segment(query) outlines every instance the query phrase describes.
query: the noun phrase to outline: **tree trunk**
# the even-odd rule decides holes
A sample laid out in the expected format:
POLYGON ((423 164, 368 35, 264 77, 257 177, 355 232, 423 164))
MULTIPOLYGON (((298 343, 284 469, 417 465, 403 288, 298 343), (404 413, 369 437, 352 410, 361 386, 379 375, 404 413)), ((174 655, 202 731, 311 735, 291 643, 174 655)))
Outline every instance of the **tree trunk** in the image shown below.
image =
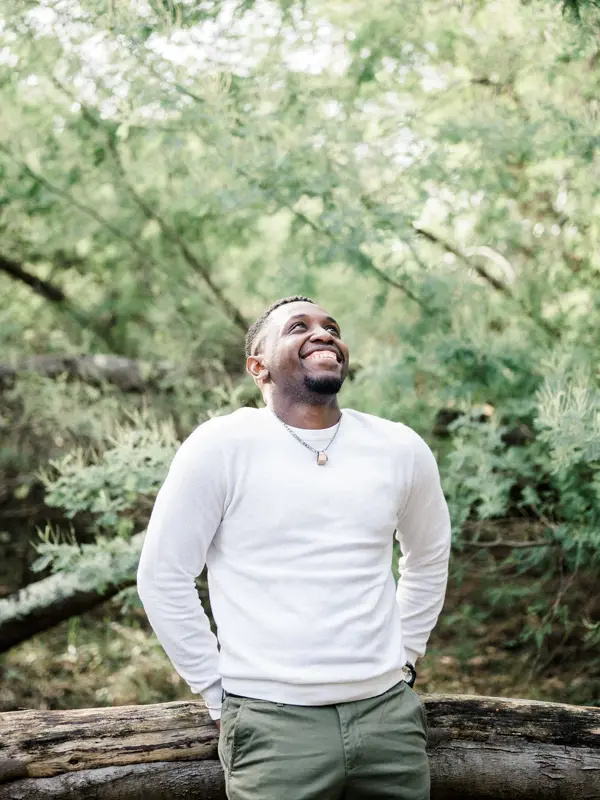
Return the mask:
POLYGON ((11 386, 18 375, 33 373, 53 379, 65 375, 93 385, 112 384, 124 392, 141 392, 152 387, 169 373, 174 371, 174 367, 166 362, 149 367, 127 358, 113 354, 73 355, 50 354, 34 356, 26 359, 14 366, 0 364, 0 386, 11 386))
POLYGON ((0 784, 0 800, 89 800, 158 800, 225 800, 224 776, 219 761, 213 759, 204 761, 178 762, 161 762, 85 770, 50 778, 17 780, 7 784, 0 784))
MULTIPOLYGON (((0 715, 0 800, 39 800, 50 797, 59 800, 147 800, 196 798, 200 800, 224 800, 223 778, 217 755, 217 730, 201 702, 179 702, 154 705, 60 711, 18 711, 0 715)), ((423 698, 430 727, 429 752, 432 775, 432 800, 597 800, 600 795, 600 709, 530 701, 462 696, 432 696, 423 698)))
POLYGON ((112 597, 135 582, 135 577, 117 584, 111 584, 100 590, 82 588, 75 575, 56 574, 27 586, 16 593, 0 600, 0 654, 5 651, 71 617, 84 613, 112 597))
MULTIPOLYGON (((62 376, 94 385, 112 384, 123 392, 139 393, 154 390, 170 391, 169 387, 179 382, 189 374, 211 387, 222 381, 222 372, 214 370, 214 365, 209 362, 201 362, 195 365, 191 373, 182 373, 182 368, 175 363, 163 360, 159 362, 151 363, 136 361, 122 356, 109 354, 52 354, 31 356, 13 365, 0 363, 0 390, 11 388, 19 376, 33 373, 52 379, 56 379, 62 376)), ((237 342, 228 347, 223 353, 222 364, 227 374, 233 377, 241 374, 243 362, 243 349, 237 342)), ((353 374, 358 369, 353 366, 353 374)))
POLYGON ((132 536, 127 549, 119 548, 111 555, 113 567, 107 567, 107 575, 104 582, 89 563, 84 561, 79 569, 71 573, 58 573, 31 584, 12 595, 0 599, 0 653, 71 617, 85 612, 117 594, 121 590, 135 583, 137 565, 144 532, 132 536))

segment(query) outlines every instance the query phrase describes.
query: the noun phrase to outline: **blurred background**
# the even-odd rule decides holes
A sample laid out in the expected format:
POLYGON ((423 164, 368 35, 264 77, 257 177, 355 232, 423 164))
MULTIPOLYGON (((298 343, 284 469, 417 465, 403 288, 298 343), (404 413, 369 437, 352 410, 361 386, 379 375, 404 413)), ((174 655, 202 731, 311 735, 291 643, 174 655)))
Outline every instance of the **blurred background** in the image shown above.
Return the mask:
MULTIPOLYGON (((353 356, 351 372, 340 404, 403 422, 421 432, 437 455, 453 522, 453 554, 446 606, 418 672, 422 692, 462 692, 600 705, 600 396, 598 362, 600 339, 600 12, 594 3, 503 0, 318 1, 3 0, 0 29, 0 710, 79 707, 152 702, 191 697, 151 633, 133 586, 144 525, 177 445, 203 420, 261 400, 244 372, 243 341, 248 324, 279 296, 309 293, 339 319, 353 356)), ((197 585, 208 608, 203 575, 197 585)))

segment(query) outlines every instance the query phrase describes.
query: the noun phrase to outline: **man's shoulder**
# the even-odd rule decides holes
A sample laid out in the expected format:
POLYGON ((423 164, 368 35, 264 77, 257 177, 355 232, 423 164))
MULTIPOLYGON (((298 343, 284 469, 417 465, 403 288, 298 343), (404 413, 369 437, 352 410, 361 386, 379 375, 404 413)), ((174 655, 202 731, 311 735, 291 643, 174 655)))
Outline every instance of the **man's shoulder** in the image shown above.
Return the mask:
POLYGON ((410 440, 414 441, 421 438, 417 432, 404 423, 387 419, 376 415, 358 411, 353 409, 343 408, 343 414, 350 418, 354 424, 361 426, 365 429, 369 429, 384 436, 389 436, 396 440, 401 440, 405 441, 410 440))
POLYGON ((209 418, 200 424, 194 431, 192 435, 196 433, 201 433, 222 435, 237 434, 242 431, 248 430, 258 423, 264 415, 264 409, 259 409, 251 407, 243 407, 227 414, 217 415, 209 418))
POLYGON ((354 422, 365 426, 365 430, 376 436, 381 445, 391 457, 401 463, 412 463, 413 474, 426 475, 428 480, 437 475, 437 460, 429 445, 421 435, 404 423, 391 421, 377 416, 344 409, 344 411, 354 422))
POLYGON ((394 421, 375 415, 350 409, 343 409, 343 413, 350 418, 353 424, 361 426, 365 434, 369 434, 379 439, 384 447, 403 461, 411 453, 413 458, 420 461, 432 457, 431 449, 427 443, 417 431, 402 422, 394 421))
POLYGON ((228 440, 238 441, 256 428, 260 423, 263 416, 262 409, 244 407, 230 413, 211 417, 197 426, 187 438, 185 444, 189 446, 212 443, 223 445, 228 440))

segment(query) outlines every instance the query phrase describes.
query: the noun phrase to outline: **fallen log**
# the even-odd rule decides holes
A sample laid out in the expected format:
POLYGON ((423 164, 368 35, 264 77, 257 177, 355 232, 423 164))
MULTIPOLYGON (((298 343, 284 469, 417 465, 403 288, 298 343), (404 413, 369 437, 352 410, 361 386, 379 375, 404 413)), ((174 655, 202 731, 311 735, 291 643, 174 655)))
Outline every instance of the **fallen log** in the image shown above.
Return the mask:
POLYGON ((215 760, 184 762, 160 762, 118 767, 109 767, 66 774, 55 778, 33 779, 18 781, 0 787, 0 799, 5 800, 59 800, 64 797, 70 800, 146 800, 178 800, 182 798, 197 800, 225 800, 225 794, 223 774, 219 762, 215 760))
MULTIPOLYGON (((197 798, 201 800, 224 800, 223 776, 217 755, 217 730, 201 701, 189 702, 66 711, 19 711, 0 714, 0 800, 41 800, 49 797, 59 800, 147 800, 197 798)), ((430 732, 428 748, 432 774, 432 800, 597 800, 600 796, 600 709, 521 700, 465 696, 424 696, 430 732)))
POLYGON ((144 532, 133 535, 129 541, 118 538, 114 539, 105 553, 106 563, 101 564, 83 557, 77 569, 69 573, 57 573, 28 585, 14 594, 0 600, 0 653, 71 617, 85 612, 114 596, 123 589, 135 584, 137 566, 144 532))
MULTIPOLYGON (((65 376, 70 379, 98 386, 105 384, 111 384, 124 393, 138 393, 160 389, 166 391, 186 377, 195 377, 208 387, 214 386, 223 380, 223 375, 220 370, 215 370, 215 364, 211 361, 196 363, 192 373, 183 372, 183 366, 166 360, 152 363, 137 361, 126 357, 113 354, 58 354, 33 355, 15 364, 0 364, 0 391, 12 388, 20 375, 35 374, 51 379, 56 379, 65 376)), ((222 363, 225 374, 234 377, 238 375, 244 362, 243 353, 237 344, 224 353, 222 363)))
POLYGON ((170 373, 175 373, 175 366, 167 362, 156 364, 151 367, 128 358, 112 354, 49 354, 30 357, 15 365, 0 364, 0 387, 6 388, 12 386, 19 375, 34 373, 53 379, 63 375, 94 385, 106 383, 114 385, 123 392, 142 392, 148 388, 156 385, 170 373))
POLYGON ((76 575, 55 574, 27 586, 16 593, 0 600, 0 654, 38 634, 53 627, 63 621, 86 612, 116 595, 120 591, 134 584, 135 579, 109 584, 101 590, 81 586, 76 575))

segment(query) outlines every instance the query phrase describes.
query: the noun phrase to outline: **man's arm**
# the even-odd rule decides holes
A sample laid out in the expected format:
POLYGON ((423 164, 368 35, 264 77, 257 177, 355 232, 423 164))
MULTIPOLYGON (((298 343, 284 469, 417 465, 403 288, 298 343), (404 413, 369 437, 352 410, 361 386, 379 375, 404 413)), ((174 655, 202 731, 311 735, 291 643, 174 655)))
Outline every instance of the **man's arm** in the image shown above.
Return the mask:
POLYGON ((166 479, 158 494, 152 513, 141 554, 137 577, 138 592, 149 620, 161 644, 177 671, 195 693, 201 693, 214 720, 220 719, 221 699, 221 683, 218 668, 218 645, 198 596, 194 580, 205 567, 207 551, 223 517, 226 498, 225 468, 213 420, 197 428, 177 451, 166 479))
POLYGON ((412 482, 406 502, 398 517, 398 529, 396 534, 402 553, 399 563, 399 579, 397 589, 397 600, 401 610, 403 629, 403 639, 407 660, 414 665, 417 658, 424 655, 428 638, 436 623, 443 604, 447 582, 451 532, 448 508, 441 488, 439 474, 435 458, 426 443, 414 433, 414 456, 412 482))

